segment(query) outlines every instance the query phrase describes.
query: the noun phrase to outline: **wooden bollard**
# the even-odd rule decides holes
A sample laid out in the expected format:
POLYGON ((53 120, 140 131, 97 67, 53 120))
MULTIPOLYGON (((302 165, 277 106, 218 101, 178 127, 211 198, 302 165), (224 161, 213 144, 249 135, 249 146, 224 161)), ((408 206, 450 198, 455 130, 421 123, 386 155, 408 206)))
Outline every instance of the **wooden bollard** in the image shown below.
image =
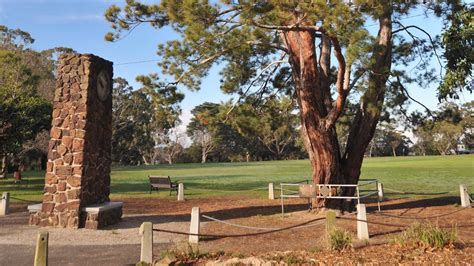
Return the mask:
POLYGON ((274 200, 275 199, 274 192, 274 185, 273 183, 269 183, 268 186, 268 196, 270 200, 274 200))
POLYGON ((153 263, 153 224, 150 222, 145 222, 140 226, 139 233, 142 236, 141 241, 141 247, 140 262, 144 262, 149 264, 153 263))
POLYGON ((336 221, 336 213, 333 211, 326 211, 326 235, 328 238, 330 234, 333 229, 334 229, 336 221))
MULTIPOLYGON (((192 234, 199 234, 200 230, 200 211, 199 207, 194 207, 193 206, 191 215, 190 232, 192 234)), ((192 243, 197 244, 199 241, 199 236, 197 235, 190 235, 189 238, 189 243, 192 243)))
POLYGON ((177 200, 180 201, 184 201, 184 187, 183 183, 179 183, 178 187, 178 191, 177 200))
POLYGON ((462 184, 460 186, 460 194, 461 206, 464 207, 471 207, 470 199, 469 196, 467 188, 467 186, 462 184))
POLYGON ((357 207, 357 235, 359 240, 367 240, 369 239, 368 226, 367 222, 366 208, 365 204, 358 204, 357 207))
POLYGON ((9 203, 10 193, 8 192, 3 192, 2 195, 0 203, 0 216, 5 216, 9 214, 9 203))
POLYGON ((38 233, 36 248, 34 264, 34 266, 47 266, 48 264, 48 240, 49 234, 47 231, 43 231, 38 233))

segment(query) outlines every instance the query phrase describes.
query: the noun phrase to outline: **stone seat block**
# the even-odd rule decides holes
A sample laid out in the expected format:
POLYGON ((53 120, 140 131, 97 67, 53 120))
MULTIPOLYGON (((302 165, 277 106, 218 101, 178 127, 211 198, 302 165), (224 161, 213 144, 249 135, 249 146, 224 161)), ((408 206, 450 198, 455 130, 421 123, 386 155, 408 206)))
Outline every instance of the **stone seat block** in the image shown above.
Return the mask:
POLYGON ((40 211, 41 211, 42 207, 42 203, 37 203, 39 204, 28 205, 27 208, 29 213, 36 213, 40 211))
POLYGON ((94 230, 101 229, 107 226, 112 225, 121 221, 122 213, 123 202, 105 202, 103 203, 90 205, 85 207, 81 208, 81 218, 80 227, 83 227, 87 229, 92 229, 94 230))

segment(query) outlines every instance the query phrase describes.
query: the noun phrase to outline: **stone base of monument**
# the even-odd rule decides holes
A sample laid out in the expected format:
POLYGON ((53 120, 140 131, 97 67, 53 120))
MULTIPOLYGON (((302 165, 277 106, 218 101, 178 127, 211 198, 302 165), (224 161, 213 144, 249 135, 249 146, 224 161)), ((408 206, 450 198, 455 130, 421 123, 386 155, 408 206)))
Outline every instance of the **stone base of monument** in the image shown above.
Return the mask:
MULTIPOLYGON (((101 229, 107 226, 115 224, 121 221, 123 202, 104 202, 106 203, 96 204, 81 208, 81 212, 80 216, 79 227, 96 230, 101 229)), ((57 226, 53 223, 41 223, 41 217, 37 216, 42 209, 42 204, 28 205, 28 210, 30 214, 30 218, 29 225, 52 226, 57 226)))
POLYGON ((106 203, 96 204, 81 208, 81 212, 79 226, 88 229, 95 229, 93 230, 101 229, 107 226, 115 224, 121 221, 122 214, 122 210, 123 202, 104 202, 106 203))
POLYGON ((36 213, 40 211, 41 211, 42 207, 42 203, 38 203, 39 204, 28 205, 27 207, 28 211, 31 215, 31 213, 36 213))

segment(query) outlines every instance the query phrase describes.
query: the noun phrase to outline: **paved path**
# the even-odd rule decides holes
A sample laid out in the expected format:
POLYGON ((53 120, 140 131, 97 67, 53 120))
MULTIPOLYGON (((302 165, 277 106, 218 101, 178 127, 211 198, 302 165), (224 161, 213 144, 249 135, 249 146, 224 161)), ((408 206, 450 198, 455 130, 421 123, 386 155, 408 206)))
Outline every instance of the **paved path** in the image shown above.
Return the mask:
MULTIPOLYGON (((173 219, 169 216, 163 217, 156 215, 124 215, 122 222, 105 230, 70 229, 52 228, 41 228, 34 226, 28 226, 28 212, 14 213, 5 217, 0 217, 0 265, 33 265, 37 233, 41 230, 47 230, 49 234, 49 259, 50 265, 133 265, 139 261, 140 249, 140 237, 138 233, 139 225, 145 221, 152 221, 155 227, 172 230, 187 231, 189 227, 189 222, 173 219)), ((176 243, 186 241, 186 237, 182 236, 154 232, 154 253, 156 258, 163 251, 170 248, 176 243)))

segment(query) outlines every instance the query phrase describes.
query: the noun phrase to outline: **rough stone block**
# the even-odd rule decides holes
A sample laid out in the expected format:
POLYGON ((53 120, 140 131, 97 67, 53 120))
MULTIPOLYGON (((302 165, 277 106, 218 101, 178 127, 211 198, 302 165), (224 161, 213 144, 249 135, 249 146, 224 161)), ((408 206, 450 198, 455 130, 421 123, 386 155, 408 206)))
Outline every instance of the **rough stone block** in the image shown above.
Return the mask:
POLYGON ((42 207, 42 212, 47 213, 49 213, 53 211, 55 205, 56 204, 52 203, 43 202, 42 207))
POLYGON ((72 175, 72 167, 70 166, 60 166, 56 167, 56 175, 61 176, 68 176, 72 175))
POLYGON ((79 176, 69 176, 67 179, 67 183, 72 187, 77 187, 81 185, 81 177, 79 176))

